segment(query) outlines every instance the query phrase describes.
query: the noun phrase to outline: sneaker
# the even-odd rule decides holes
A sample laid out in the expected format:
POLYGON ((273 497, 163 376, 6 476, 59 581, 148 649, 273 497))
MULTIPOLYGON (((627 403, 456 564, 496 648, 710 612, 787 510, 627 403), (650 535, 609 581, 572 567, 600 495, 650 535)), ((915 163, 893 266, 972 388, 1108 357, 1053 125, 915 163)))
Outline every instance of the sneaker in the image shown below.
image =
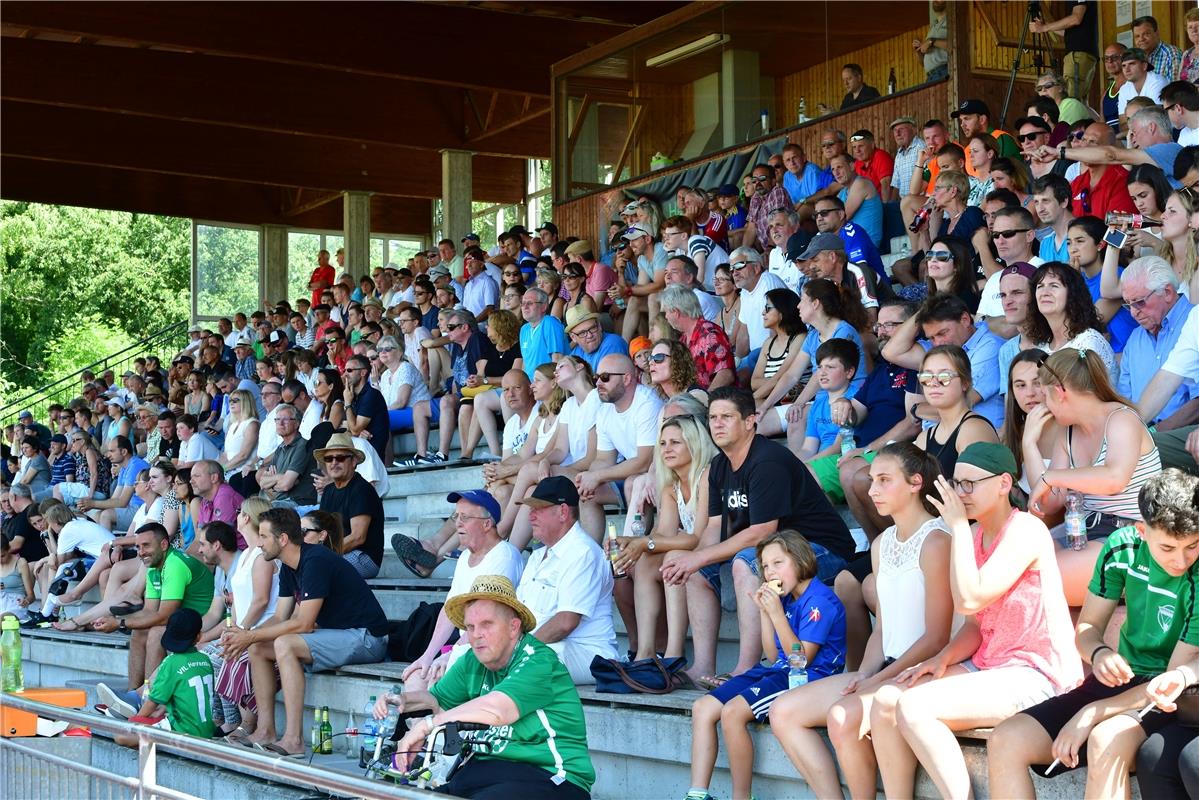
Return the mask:
POLYGON ((417 454, 405 459, 394 461, 393 467, 408 468, 415 467, 423 465, 427 456, 420 454, 417 454))
POLYGON ((425 464, 439 464, 446 463, 448 459, 448 456, 439 452, 430 452, 423 457, 425 464))
POLYGON ((138 709, 133 707, 124 697, 123 694, 119 694, 104 683, 100 681, 96 686, 97 695, 108 709, 111 716, 115 712, 120 714, 127 718, 137 715, 138 709))
POLYGON ((58 622, 58 614, 44 615, 37 611, 29 612, 28 619, 19 626, 24 629, 32 629, 44 627, 48 627, 52 622, 58 622))

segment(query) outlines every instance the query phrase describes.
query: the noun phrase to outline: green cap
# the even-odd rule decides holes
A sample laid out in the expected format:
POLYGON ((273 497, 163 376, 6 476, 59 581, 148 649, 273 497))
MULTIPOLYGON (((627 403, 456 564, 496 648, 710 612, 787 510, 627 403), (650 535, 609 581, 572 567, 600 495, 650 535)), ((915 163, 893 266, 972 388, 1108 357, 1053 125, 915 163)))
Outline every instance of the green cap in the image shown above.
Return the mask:
POLYGON ((1020 477, 1014 456, 1009 448, 1002 444, 989 442, 975 442, 967 447, 957 458, 957 463, 974 465, 994 475, 999 475, 1005 473, 1010 474, 1014 479, 1020 477))

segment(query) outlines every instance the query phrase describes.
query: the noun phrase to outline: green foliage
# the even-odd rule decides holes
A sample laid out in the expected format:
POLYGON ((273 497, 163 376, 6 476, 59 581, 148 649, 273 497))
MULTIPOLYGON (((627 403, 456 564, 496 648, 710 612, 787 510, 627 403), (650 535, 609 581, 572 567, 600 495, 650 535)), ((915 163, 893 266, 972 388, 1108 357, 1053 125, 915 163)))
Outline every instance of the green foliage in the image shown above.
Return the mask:
POLYGON ((198 275, 196 306, 198 316, 230 316, 238 311, 252 311, 258 308, 259 280, 260 231, 253 229, 199 225, 196 232, 198 275))
POLYGON ((13 399, 22 387, 35 387, 82 365, 90 352, 106 353, 119 348, 121 342, 139 338, 187 316, 190 266, 190 222, 185 219, 80 208, 5 201, 0 203, 0 390, 13 399))

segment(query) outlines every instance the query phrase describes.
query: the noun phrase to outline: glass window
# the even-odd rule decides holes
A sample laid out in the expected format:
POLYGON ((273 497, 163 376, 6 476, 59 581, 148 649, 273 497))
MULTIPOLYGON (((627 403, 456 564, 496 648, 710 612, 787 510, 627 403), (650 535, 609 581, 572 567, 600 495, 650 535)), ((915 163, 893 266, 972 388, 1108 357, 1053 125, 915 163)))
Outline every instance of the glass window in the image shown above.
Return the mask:
POLYGON ((311 298, 311 291, 308 286, 311 275, 318 262, 318 254, 321 247, 321 234, 315 233, 288 231, 288 297, 294 302, 301 297, 311 298))
POLYGON ((239 311, 248 311, 258 308, 261 247, 261 235, 258 229, 195 223, 195 312, 199 318, 229 316, 239 311))

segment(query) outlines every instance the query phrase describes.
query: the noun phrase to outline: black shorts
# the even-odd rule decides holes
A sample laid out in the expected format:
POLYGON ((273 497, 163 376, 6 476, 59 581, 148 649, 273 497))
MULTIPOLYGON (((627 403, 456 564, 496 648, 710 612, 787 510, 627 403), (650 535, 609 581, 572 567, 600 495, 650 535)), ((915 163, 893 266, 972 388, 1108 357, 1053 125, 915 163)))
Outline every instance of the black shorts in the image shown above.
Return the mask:
POLYGON ((866 577, 872 573, 872 563, 871 554, 869 550, 855 555, 851 561, 846 566, 844 571, 849 572, 860 584, 864 581, 866 577))
MULTIPOLYGON (((1074 689, 1019 712, 1030 716, 1043 727, 1051 739, 1055 739, 1061 731, 1077 712, 1090 703, 1118 695, 1130 688, 1147 682, 1149 677, 1136 676, 1130 683, 1117 687, 1109 687, 1103 684, 1093 674, 1087 676, 1083 683, 1074 689)), ((1155 709, 1141 719, 1141 725, 1148 735, 1169 721, 1170 715, 1163 714, 1155 709)), ((1060 763, 1048 777, 1053 777, 1072 770, 1060 763)), ((1086 765, 1086 747, 1079 749, 1079 768, 1086 765)), ((1045 774, 1042 768, 1039 773, 1045 774)))

